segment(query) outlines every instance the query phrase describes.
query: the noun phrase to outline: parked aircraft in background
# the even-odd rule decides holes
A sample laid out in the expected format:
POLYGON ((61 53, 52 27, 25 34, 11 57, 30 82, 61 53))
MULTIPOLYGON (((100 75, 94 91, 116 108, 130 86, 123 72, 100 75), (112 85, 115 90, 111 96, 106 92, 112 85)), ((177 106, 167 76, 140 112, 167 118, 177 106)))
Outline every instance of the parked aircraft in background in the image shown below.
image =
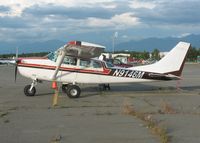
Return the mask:
POLYGON ((0 59, 0 64, 15 64, 15 59, 0 59))

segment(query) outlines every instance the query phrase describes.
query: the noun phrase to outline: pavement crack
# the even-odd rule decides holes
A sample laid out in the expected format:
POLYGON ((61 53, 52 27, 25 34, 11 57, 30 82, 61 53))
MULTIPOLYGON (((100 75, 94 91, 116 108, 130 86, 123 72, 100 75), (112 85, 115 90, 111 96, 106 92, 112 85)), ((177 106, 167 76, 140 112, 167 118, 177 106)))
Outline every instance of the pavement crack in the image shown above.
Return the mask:
POLYGON ((150 130, 152 134, 156 135, 160 140, 161 143, 169 143, 171 138, 172 137, 168 135, 167 128, 160 125, 160 121, 157 120, 152 117, 152 115, 148 114, 135 110, 135 108, 127 103, 126 102, 123 106, 123 109, 122 113, 124 114, 133 116, 140 120, 144 122, 146 127, 150 130))

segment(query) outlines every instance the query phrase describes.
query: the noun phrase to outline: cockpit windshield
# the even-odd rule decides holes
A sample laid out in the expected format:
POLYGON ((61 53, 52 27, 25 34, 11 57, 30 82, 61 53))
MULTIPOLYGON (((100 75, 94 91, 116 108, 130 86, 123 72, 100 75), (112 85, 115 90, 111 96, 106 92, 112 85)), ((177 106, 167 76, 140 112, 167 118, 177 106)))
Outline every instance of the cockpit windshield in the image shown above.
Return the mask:
POLYGON ((48 59, 52 61, 56 62, 58 56, 58 52, 56 51, 54 52, 50 52, 47 56, 48 59))

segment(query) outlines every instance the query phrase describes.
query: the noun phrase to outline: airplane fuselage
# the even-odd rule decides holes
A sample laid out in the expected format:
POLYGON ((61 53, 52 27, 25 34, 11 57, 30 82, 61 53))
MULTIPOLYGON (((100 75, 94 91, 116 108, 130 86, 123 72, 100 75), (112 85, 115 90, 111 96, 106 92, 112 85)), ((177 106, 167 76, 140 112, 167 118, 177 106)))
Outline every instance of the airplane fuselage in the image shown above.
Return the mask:
MULTIPOLYGON (((56 77, 56 81, 58 82, 67 83, 95 83, 99 84, 104 83, 121 83, 142 82, 152 81, 163 80, 169 80, 171 79, 166 77, 160 76, 149 76, 153 73, 126 68, 112 67, 107 67, 106 63, 102 61, 91 59, 83 59, 84 62, 88 62, 89 63, 88 67, 87 65, 81 65, 81 63, 82 59, 78 59, 79 63, 75 64, 76 65, 72 64, 67 63, 67 64, 63 63, 59 69, 59 71, 56 77), (92 65, 91 63, 98 65, 96 66, 92 65)), ((34 80, 41 80, 52 81, 52 79, 51 78, 54 72, 56 67, 56 63, 55 62, 48 59, 21 59, 19 63, 18 64, 18 70, 20 74, 28 78, 30 78, 34 80)))

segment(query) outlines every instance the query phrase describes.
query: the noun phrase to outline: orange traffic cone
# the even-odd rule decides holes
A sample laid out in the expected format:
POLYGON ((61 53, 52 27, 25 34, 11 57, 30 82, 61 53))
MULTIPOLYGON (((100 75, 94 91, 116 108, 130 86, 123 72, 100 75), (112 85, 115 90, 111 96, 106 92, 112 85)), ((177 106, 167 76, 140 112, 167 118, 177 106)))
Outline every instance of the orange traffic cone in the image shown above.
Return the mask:
POLYGON ((54 81, 52 83, 52 88, 53 88, 55 92, 53 96, 53 104, 51 105, 56 106, 58 101, 58 97, 59 91, 58 90, 57 83, 58 82, 54 81))
POLYGON ((57 89, 57 82, 55 81, 52 82, 52 87, 53 89, 57 89))

